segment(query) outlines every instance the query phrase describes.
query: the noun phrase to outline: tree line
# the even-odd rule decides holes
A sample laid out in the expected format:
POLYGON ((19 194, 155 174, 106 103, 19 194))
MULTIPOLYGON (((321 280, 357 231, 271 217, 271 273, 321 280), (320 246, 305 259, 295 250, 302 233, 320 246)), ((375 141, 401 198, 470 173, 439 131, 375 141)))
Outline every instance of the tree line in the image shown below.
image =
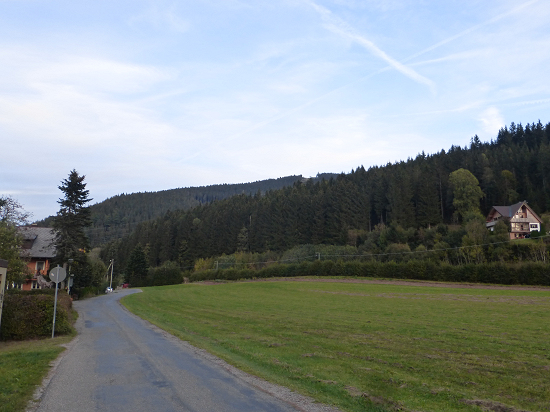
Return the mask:
MULTIPOLYGON (((155 219, 170 211, 191 209, 200 205, 207 204, 241 194, 251 195, 290 186, 302 179, 301 174, 279 178, 239 184, 224 184, 185 188, 179 188, 154 192, 144 192, 128 194, 120 194, 90 206, 90 212, 91 224, 84 229, 92 247, 96 247, 109 241, 121 238, 133 231, 139 223, 155 219)), ((51 216, 37 223, 38 225, 48 227, 52 225, 55 217, 51 216)), ((318 175, 315 179, 330 178, 333 174, 318 175)))
POLYGON ((327 180, 301 180, 281 189, 251 195, 243 194, 201 205, 188 210, 171 210, 156 219, 139 224, 132 233, 103 247, 101 253, 103 259, 115 258, 121 267, 125 267, 133 250, 139 245, 145 252, 148 265, 156 268, 167 262, 176 262, 183 268, 192 267, 197 260, 239 251, 253 253, 288 250, 298 245, 315 244, 362 246, 369 241, 369 234, 390 227, 400 230, 430 229, 439 224, 454 225, 462 223, 464 218, 459 212, 450 175, 460 169, 468 170, 479 182, 478 209, 485 216, 493 205, 507 205, 526 199, 532 208, 540 214, 550 209, 550 123, 544 125, 540 122, 525 125, 513 124, 501 129, 495 139, 484 143, 475 135, 467 147, 453 146, 448 150, 429 155, 422 153, 408 160, 366 169, 361 166, 347 174, 341 174, 327 180))

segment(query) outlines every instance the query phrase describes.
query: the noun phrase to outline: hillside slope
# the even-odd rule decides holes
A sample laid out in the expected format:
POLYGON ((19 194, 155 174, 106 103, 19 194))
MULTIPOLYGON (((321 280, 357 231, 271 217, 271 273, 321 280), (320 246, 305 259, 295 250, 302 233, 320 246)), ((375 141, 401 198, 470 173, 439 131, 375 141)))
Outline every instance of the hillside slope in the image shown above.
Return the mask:
MULTIPOLYGON (((483 144, 476 135, 468 147, 453 146, 448 150, 430 155, 420 154, 414 159, 367 169, 360 167, 348 174, 342 174, 328 181, 297 183, 279 190, 269 192, 264 196, 236 196, 202 207, 167 213, 159 218, 137 226, 135 231, 120 242, 108 245, 102 254, 106 258, 115 257, 123 266, 136 244, 147 245, 149 264, 156 266, 168 260, 192 262, 199 258, 229 254, 239 250, 254 252, 283 251, 302 244, 363 245, 366 234, 381 224, 415 229, 432 227, 441 223, 456 223, 452 191, 449 184, 449 173, 463 167, 476 175, 484 195, 479 205, 481 213, 486 214, 493 205, 508 205, 525 199, 539 215, 550 210, 550 123, 543 125, 539 122, 524 126, 511 124, 509 128, 502 128, 495 140, 483 144)), ((461 242, 462 233, 459 238, 450 242, 452 247, 461 242)), ((403 243, 397 238, 394 243, 403 243)))
MULTIPOLYGON (((179 188, 155 192, 144 192, 118 195, 91 206, 93 226, 86 230, 91 242, 92 247, 120 238, 131 233, 139 223, 148 221, 163 215, 169 211, 188 210, 198 206, 229 198, 238 195, 253 195, 257 193, 264 194, 271 190, 277 190, 289 186, 303 179, 301 174, 279 178, 239 184, 223 184, 197 187, 179 188)), ((53 216, 36 223, 40 226, 50 226, 53 216)), ((318 174, 313 180, 324 179, 329 179, 336 174, 318 174)))

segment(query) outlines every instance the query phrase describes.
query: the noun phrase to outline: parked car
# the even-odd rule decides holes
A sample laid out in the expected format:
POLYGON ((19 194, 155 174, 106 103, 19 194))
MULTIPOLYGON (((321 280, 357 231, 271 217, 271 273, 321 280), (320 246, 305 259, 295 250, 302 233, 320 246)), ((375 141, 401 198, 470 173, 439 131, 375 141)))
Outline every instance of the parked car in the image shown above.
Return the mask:
POLYGON ((113 289, 111 287, 107 287, 105 291, 106 294, 109 293, 113 292, 113 289))

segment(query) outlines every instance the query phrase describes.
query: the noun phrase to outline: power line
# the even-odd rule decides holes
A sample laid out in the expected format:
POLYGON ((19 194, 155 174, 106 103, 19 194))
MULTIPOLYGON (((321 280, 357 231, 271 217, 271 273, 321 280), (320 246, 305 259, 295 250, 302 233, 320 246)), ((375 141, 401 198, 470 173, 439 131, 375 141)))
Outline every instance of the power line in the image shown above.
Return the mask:
MULTIPOLYGON (((365 258, 401 255, 411 255, 425 253, 430 253, 450 251, 457 251, 465 249, 469 249, 479 247, 485 247, 502 244, 509 244, 518 240, 516 239, 509 239, 511 240, 504 241, 455 247, 414 251, 392 252, 385 253, 345 254, 323 254, 322 257, 339 258, 358 258, 356 257, 365 258)), ((224 262, 216 261, 217 266, 243 265, 244 266, 265 265, 277 263, 284 263, 305 261, 309 259, 321 258, 321 255, 305 256, 300 258, 290 259, 255 262, 224 262)), ((550 237, 550 235, 543 235, 536 238, 539 239, 550 237)))

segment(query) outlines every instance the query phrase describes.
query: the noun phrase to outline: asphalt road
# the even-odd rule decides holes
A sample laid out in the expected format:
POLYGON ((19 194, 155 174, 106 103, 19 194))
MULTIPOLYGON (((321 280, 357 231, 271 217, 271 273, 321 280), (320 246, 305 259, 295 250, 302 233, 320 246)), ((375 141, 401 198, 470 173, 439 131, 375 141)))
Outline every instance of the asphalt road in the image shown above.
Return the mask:
POLYGON ((44 390, 37 410, 41 412, 86 411, 140 412, 163 411, 221 412, 225 411, 252 412, 331 411, 331 408, 309 402, 285 389, 264 382, 229 367, 222 362, 184 343, 128 312, 117 301, 123 296, 137 291, 129 290, 75 302, 79 317, 76 325, 79 335, 62 357, 44 390))

